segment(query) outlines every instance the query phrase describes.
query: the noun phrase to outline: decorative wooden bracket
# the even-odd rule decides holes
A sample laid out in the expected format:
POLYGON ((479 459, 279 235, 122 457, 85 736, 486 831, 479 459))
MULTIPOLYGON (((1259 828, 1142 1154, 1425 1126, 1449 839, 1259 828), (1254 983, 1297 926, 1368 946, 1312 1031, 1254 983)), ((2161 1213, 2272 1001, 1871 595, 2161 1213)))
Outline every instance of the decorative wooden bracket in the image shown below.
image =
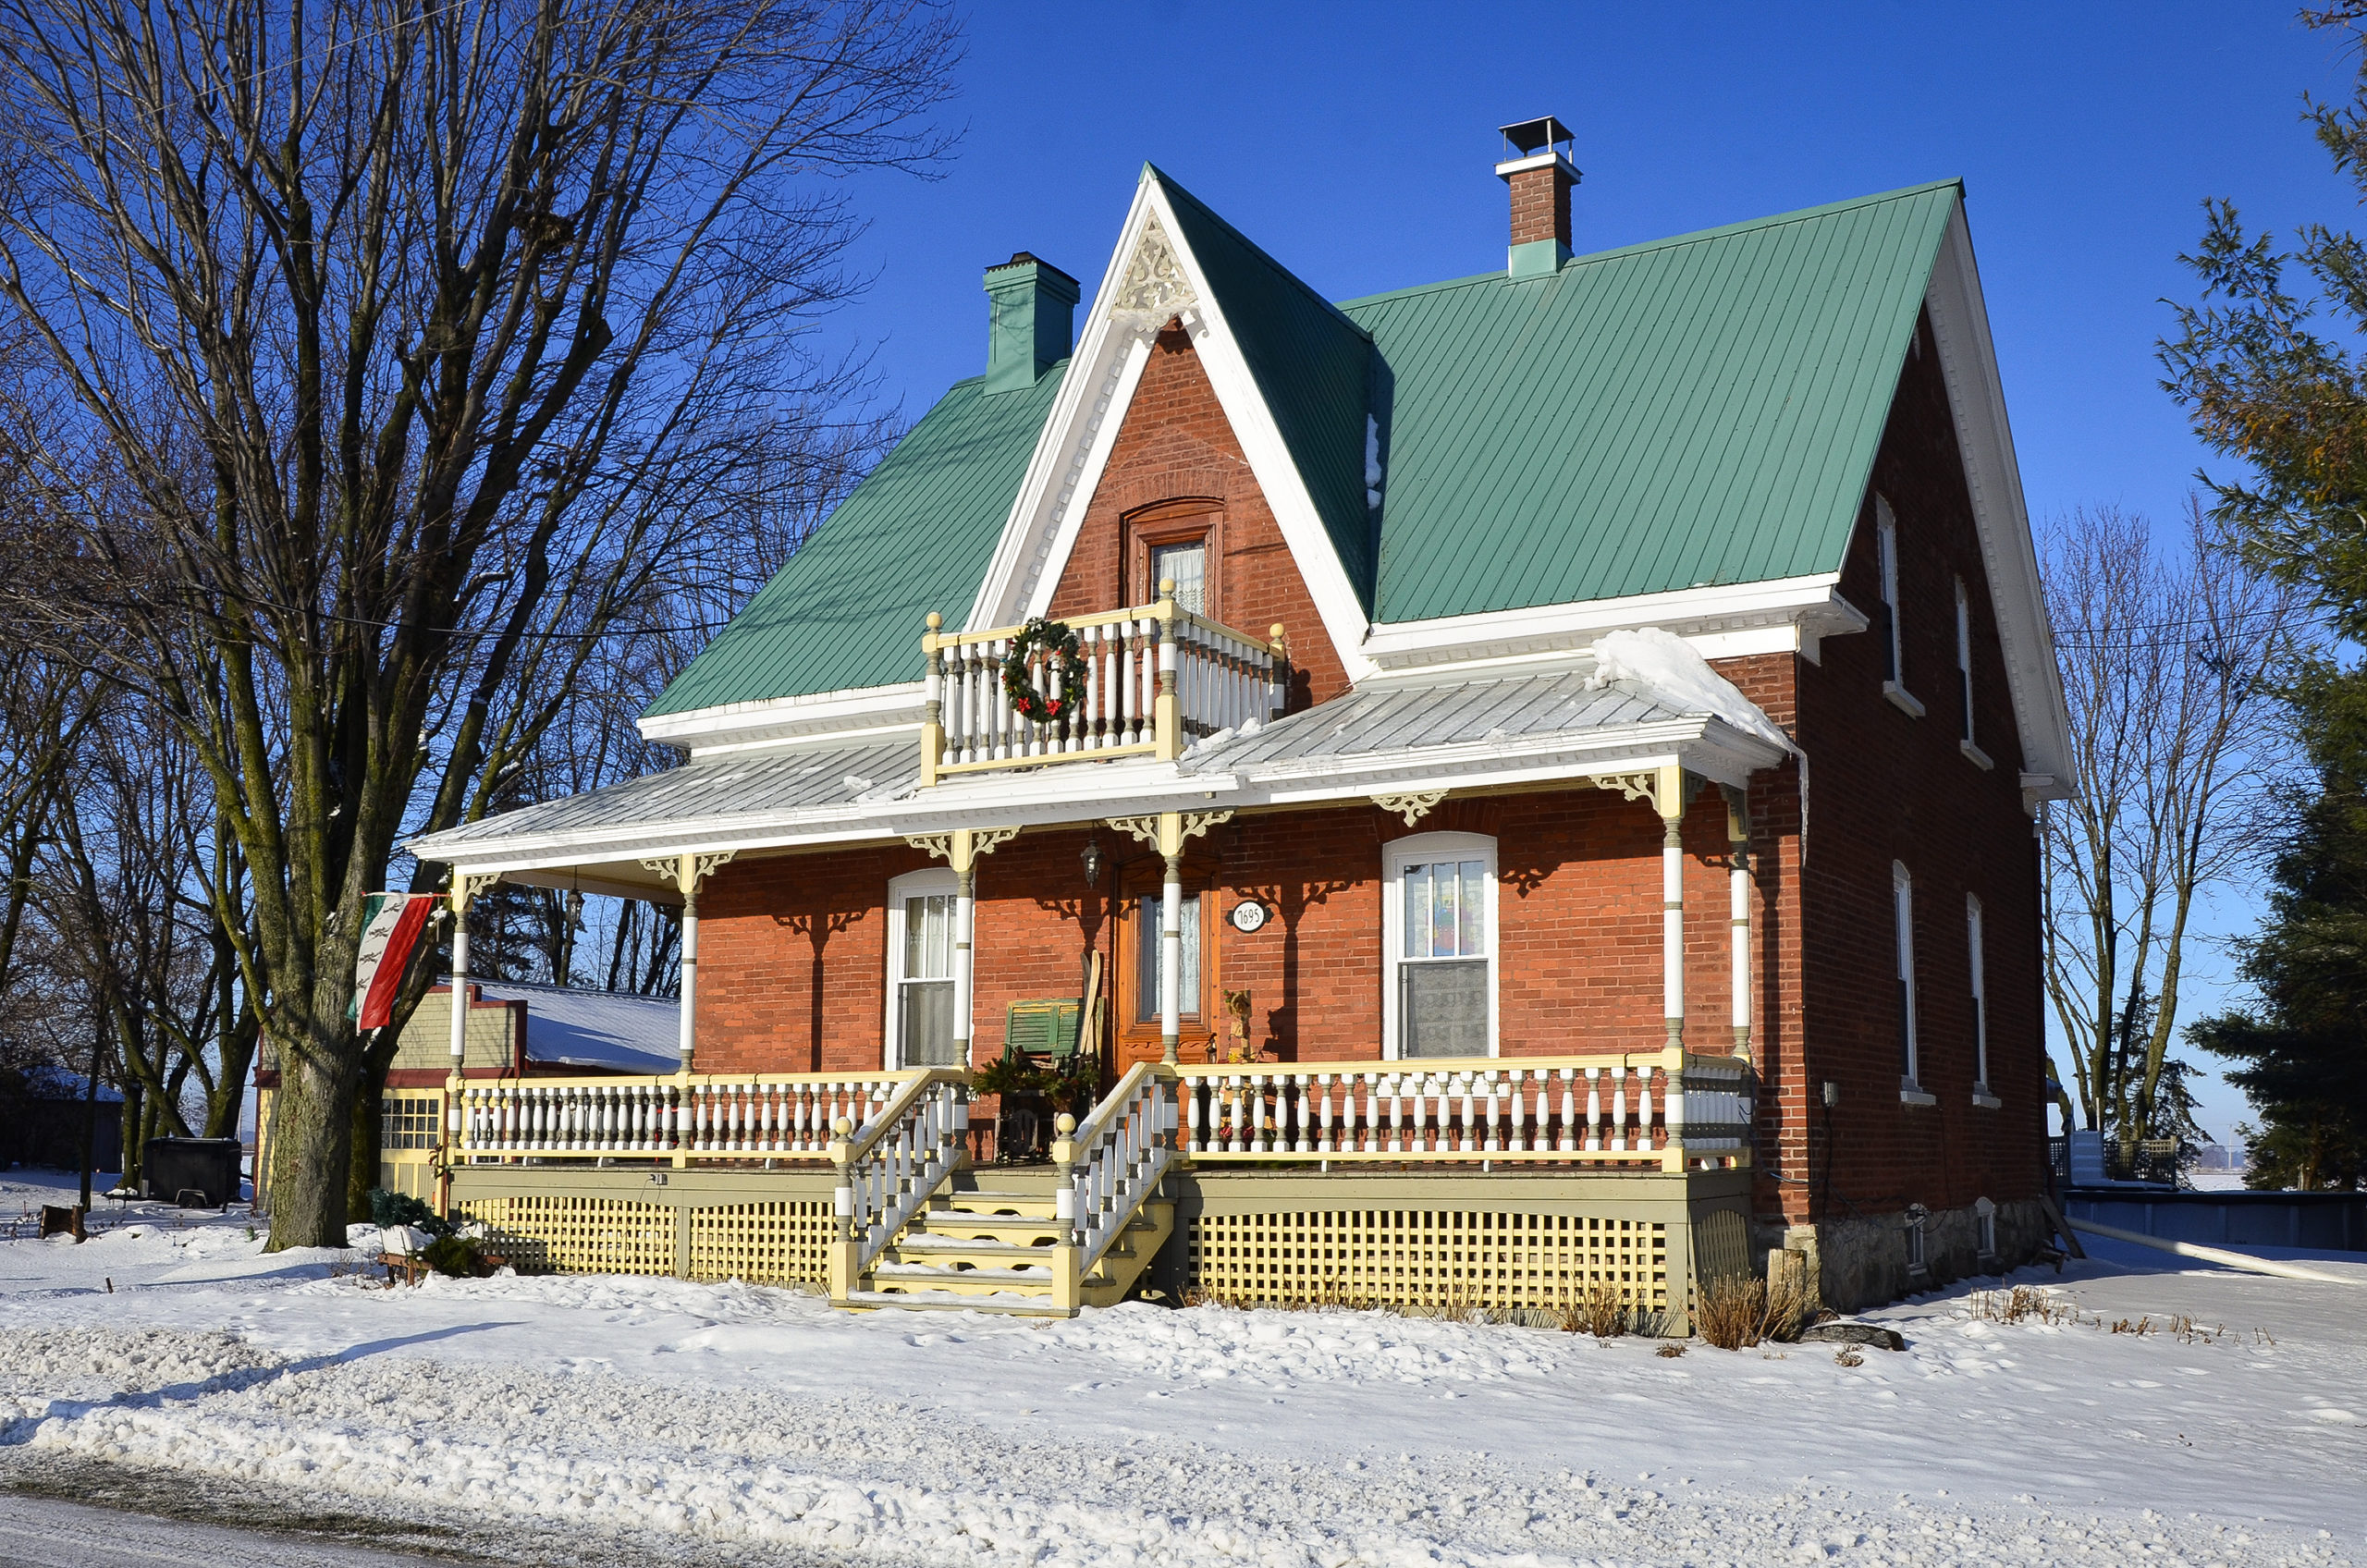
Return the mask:
POLYGON ((500 873, 471 874, 456 870, 451 874, 449 890, 450 907, 454 912, 464 913, 476 897, 486 888, 500 880, 500 873))
POLYGON ((709 875, 735 858, 735 850, 644 859, 640 863, 644 869, 674 885, 686 898, 694 899, 700 887, 709 875))
POLYGON ((935 858, 946 860, 956 871, 966 874, 971 868, 976 856, 992 852, 997 847, 1017 836, 1022 828, 1014 826, 975 829, 955 829, 945 833, 905 836, 907 844, 935 858))
POLYGON ((1678 820, 1706 781, 1686 773, 1681 766, 1670 765, 1654 769, 1590 776, 1597 788, 1620 792, 1625 800, 1648 800, 1664 820, 1678 820))
POLYGON ((1216 811, 1195 813, 1165 813, 1153 816, 1105 819, 1113 830, 1129 835, 1170 858, 1181 854, 1185 841, 1232 819, 1235 814, 1232 807, 1216 811))
POLYGON ((1444 799, 1448 791, 1443 789, 1412 793, 1378 794, 1370 797, 1373 802, 1386 812, 1402 815, 1406 825, 1411 827, 1444 799))

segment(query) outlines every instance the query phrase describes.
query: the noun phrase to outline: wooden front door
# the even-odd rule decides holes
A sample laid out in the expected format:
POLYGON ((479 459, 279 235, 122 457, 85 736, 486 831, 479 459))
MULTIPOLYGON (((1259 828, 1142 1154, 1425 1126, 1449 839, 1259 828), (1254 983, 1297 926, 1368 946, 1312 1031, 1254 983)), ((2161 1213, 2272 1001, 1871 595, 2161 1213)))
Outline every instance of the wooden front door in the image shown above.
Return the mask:
MULTIPOLYGON (((1147 864, 1130 868, 1121 882, 1122 900, 1118 913, 1115 1072, 1121 1074, 1136 1062, 1157 1062, 1164 1052, 1159 993, 1160 915, 1163 867, 1155 856, 1147 864)), ((1215 895, 1206 888, 1206 874, 1196 876, 1187 864, 1183 879, 1184 971, 1180 1011, 1179 1058, 1185 1062, 1207 1061, 1220 1010, 1215 1004, 1218 980, 1215 895)))

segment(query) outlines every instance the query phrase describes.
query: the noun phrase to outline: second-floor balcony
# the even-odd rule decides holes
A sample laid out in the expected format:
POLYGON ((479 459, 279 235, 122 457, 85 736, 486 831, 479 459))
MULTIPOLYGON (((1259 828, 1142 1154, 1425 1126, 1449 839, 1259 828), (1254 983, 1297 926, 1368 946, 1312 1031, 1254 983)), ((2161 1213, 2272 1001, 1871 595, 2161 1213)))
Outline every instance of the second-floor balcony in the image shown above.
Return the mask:
POLYGON ((1197 740, 1264 722, 1281 711, 1287 696, 1288 661, 1281 625, 1262 641, 1181 607, 1166 582, 1157 602, 1051 622, 948 632, 933 613, 922 641, 926 704, 920 767, 924 786, 953 774, 1142 756, 1174 761, 1197 740))

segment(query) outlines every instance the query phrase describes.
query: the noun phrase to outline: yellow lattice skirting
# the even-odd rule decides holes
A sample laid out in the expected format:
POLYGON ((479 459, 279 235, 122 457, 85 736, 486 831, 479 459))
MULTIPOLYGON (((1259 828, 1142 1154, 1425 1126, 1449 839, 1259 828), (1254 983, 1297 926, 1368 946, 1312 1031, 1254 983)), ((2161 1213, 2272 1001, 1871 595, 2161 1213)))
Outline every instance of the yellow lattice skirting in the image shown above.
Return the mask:
POLYGON ((1727 1179, 1705 1195, 1703 1177, 1619 1175, 1314 1175, 1301 1171, 1201 1172, 1184 1203, 1180 1282, 1187 1294, 1245 1305, 1379 1306, 1417 1312, 1481 1312, 1547 1321, 1607 1285, 1638 1321, 1674 1332, 1686 1327, 1697 1223, 1739 1256, 1743 1249, 1744 1183, 1727 1179))
POLYGON ((493 1247, 522 1271, 630 1274, 800 1287, 827 1282, 826 1246, 834 1227, 830 1175, 826 1171, 765 1172, 669 1172, 660 1183, 648 1172, 559 1166, 461 1166, 453 1170, 454 1214, 486 1224, 493 1247))

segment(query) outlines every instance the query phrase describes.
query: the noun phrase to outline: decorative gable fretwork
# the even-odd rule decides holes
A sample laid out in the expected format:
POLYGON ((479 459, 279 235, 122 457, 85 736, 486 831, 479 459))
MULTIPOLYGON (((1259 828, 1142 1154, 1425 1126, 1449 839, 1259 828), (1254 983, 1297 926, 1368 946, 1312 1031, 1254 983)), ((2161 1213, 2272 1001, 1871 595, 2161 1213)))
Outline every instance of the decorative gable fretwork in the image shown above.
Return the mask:
POLYGON ((1121 278, 1112 304, 1112 319, 1139 336, 1156 334, 1167 322, 1197 301, 1197 294, 1178 259, 1163 227, 1156 217, 1150 218, 1121 278))

